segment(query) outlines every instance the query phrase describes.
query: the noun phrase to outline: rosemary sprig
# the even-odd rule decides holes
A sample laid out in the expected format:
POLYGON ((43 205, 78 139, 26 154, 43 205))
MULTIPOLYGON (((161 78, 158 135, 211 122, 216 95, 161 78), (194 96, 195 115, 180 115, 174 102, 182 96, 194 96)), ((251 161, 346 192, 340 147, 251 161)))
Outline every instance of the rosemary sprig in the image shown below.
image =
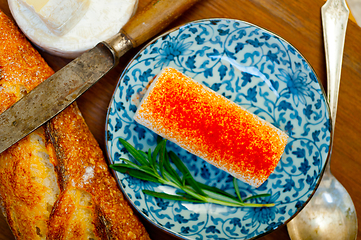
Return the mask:
POLYGON ((206 185, 195 180, 187 168, 178 156, 178 155, 171 151, 167 152, 165 139, 159 142, 152 154, 150 148, 147 153, 136 149, 125 140, 120 138, 119 140, 136 161, 136 163, 127 159, 121 158, 124 162, 110 165, 110 167, 116 171, 129 174, 131 176, 142 180, 149 181, 174 187, 178 189, 175 195, 146 190, 142 193, 155 197, 172 200, 193 202, 198 203, 211 203, 236 207, 273 207, 274 203, 247 203, 248 200, 257 198, 270 196, 270 194, 261 194, 242 199, 240 193, 237 182, 237 179, 234 178, 233 183, 237 197, 230 194, 217 188, 206 185), (177 172, 170 163, 170 159, 182 175, 180 177, 177 172))

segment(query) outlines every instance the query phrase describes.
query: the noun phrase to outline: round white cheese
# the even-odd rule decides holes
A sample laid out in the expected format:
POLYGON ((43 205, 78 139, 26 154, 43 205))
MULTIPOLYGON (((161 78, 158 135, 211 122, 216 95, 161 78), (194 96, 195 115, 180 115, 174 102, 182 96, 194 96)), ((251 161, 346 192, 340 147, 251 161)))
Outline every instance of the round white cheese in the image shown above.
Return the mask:
MULTIPOLYGON (((52 19, 44 18, 45 14, 36 10, 36 6, 24 4, 32 1, 20 0, 8 0, 9 7, 13 16, 19 27, 28 38, 31 41, 40 48, 49 53, 58 56, 68 58, 74 58, 78 56, 82 53, 92 48, 98 43, 108 39, 117 33, 125 24, 137 9, 138 0, 88 0, 89 4, 85 12, 79 13, 81 18, 72 17, 64 20, 72 20, 77 21, 70 25, 73 27, 60 34, 48 27, 50 21, 55 22, 61 20, 62 13, 57 20, 56 15, 52 14, 52 19)), ((67 9, 69 16, 77 15, 72 8, 67 9)))

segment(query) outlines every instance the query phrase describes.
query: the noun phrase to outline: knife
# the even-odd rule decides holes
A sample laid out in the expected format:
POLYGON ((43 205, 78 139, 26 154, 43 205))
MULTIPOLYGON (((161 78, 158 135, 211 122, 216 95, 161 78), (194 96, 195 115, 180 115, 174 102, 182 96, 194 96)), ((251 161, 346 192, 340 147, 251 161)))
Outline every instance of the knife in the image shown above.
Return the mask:
POLYGON ((158 33, 190 7, 199 0, 154 0, 143 9, 132 17, 115 36, 105 41, 98 44, 92 49, 84 53, 61 69, 39 85, 14 104, 0 115, 0 153, 45 123, 68 106, 106 74, 110 70, 117 65, 121 56, 129 50, 138 46, 158 33))

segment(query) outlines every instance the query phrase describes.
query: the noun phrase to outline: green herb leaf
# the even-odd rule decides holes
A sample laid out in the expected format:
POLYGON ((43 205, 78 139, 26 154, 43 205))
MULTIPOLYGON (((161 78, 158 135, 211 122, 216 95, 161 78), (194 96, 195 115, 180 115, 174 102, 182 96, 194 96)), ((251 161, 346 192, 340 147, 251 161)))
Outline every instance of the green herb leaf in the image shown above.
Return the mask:
POLYGON ((200 187, 204 190, 206 190, 211 191, 216 193, 221 194, 227 197, 236 199, 238 198, 236 198, 231 194, 221 190, 221 189, 214 187, 198 182, 197 182, 200 187))
POLYGON ((171 185, 177 188, 180 188, 182 185, 182 183, 177 181, 179 180, 177 179, 167 171, 165 171, 165 173, 164 171, 165 177, 168 181, 169 179, 169 184, 167 185, 171 185))
POLYGON ((154 197, 166 199, 170 200, 183 201, 199 203, 203 203, 205 202, 192 198, 188 198, 184 196, 173 195, 169 194, 163 193, 147 190, 142 190, 143 193, 154 197))
POLYGON ((132 168, 132 167, 125 164, 124 163, 124 167, 123 164, 113 164, 108 166, 113 169, 114 169, 114 170, 122 173, 126 173, 127 171, 127 169, 132 168))
POLYGON ((141 165, 139 165, 127 159, 123 158, 119 158, 119 159, 124 161, 125 163, 126 164, 132 166, 134 168, 139 169, 141 165))
MULTIPOLYGON (((158 154, 162 147, 164 143, 162 142, 166 142, 166 140, 162 140, 162 141, 158 143, 152 155, 152 162, 154 165, 155 168, 157 163, 157 158, 158 154)), ((158 141, 158 138, 157 139, 158 141)))
POLYGON ((121 138, 119 138, 119 140, 121 143, 134 158, 142 165, 148 165, 146 158, 140 153, 130 144, 126 141, 121 138))
POLYGON ((138 165, 129 160, 123 158, 119 158, 122 160, 128 165, 134 168, 135 169, 137 169, 151 175, 155 175, 153 176, 157 177, 157 175, 156 171, 149 166, 147 165, 138 165))
POLYGON ((149 158, 148 157, 147 153, 145 153, 145 152, 141 150, 136 150, 141 154, 142 154, 145 159, 149 158))
POLYGON ((163 141, 160 143, 162 144, 161 147, 159 154, 159 169, 161 173, 161 174, 164 178, 165 175, 164 174, 164 163, 165 155, 164 157, 166 143, 167 142, 163 141))
POLYGON ((238 185, 238 180, 237 178, 233 178, 233 183, 235 191, 237 196, 241 203, 242 201, 243 203, 243 201, 241 197, 238 185))
POLYGON ((124 163, 115 163, 117 164, 113 164, 109 165, 109 167, 115 170, 117 169, 115 168, 130 168, 134 169, 134 167, 128 164, 124 163))
POLYGON ((189 171, 181 160, 174 152, 171 151, 170 150, 169 155, 173 162, 176 166, 182 173, 185 180, 196 192, 204 196, 205 194, 193 177, 189 171))
POLYGON ((111 168, 117 171, 122 173, 126 173, 133 177, 143 180, 158 183, 163 183, 163 181, 159 181, 161 180, 157 178, 142 171, 132 168, 125 167, 119 166, 110 165, 111 168))
POLYGON ((169 156, 165 148, 164 149, 164 158, 165 156, 164 166, 165 170, 170 174, 168 175, 171 175, 175 182, 176 183, 180 185, 182 185, 182 181, 178 174, 171 165, 169 161, 169 156))
POLYGON ((167 139, 165 139, 159 135, 157 135, 157 140, 156 138, 157 144, 158 144, 163 141, 165 140, 167 139))
POLYGON ((266 194, 260 194, 251 196, 244 199, 244 201, 248 201, 249 200, 258 198, 263 197, 268 197, 272 195, 268 193, 264 193, 266 194))
POLYGON ((150 164, 150 166, 154 166, 152 157, 151 153, 151 149, 149 148, 147 155, 148 161, 150 164))
POLYGON ((225 201, 230 203, 239 204, 243 202, 240 202, 237 198, 225 196, 225 195, 203 189, 203 190, 207 195, 208 197, 219 200, 225 201))

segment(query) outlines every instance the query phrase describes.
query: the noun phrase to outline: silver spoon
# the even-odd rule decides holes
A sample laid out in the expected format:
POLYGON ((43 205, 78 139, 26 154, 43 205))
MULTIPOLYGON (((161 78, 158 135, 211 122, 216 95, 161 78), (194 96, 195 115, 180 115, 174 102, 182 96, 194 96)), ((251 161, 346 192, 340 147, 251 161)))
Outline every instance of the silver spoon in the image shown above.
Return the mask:
MULTIPOLYGON (((346 190, 342 185, 332 174, 330 170, 330 159, 325 167, 324 175, 316 192, 304 209, 292 220, 287 225, 288 232, 292 240, 303 240, 310 239, 315 240, 320 239, 324 240, 331 239, 343 240, 341 239, 356 239, 357 233, 357 220, 356 211, 352 199, 346 190)), ((347 24, 349 13, 345 0, 328 0, 321 8, 326 59, 327 73, 327 95, 331 113, 332 125, 332 143, 333 141, 338 99, 339 85, 340 81, 343 52, 347 24)))

